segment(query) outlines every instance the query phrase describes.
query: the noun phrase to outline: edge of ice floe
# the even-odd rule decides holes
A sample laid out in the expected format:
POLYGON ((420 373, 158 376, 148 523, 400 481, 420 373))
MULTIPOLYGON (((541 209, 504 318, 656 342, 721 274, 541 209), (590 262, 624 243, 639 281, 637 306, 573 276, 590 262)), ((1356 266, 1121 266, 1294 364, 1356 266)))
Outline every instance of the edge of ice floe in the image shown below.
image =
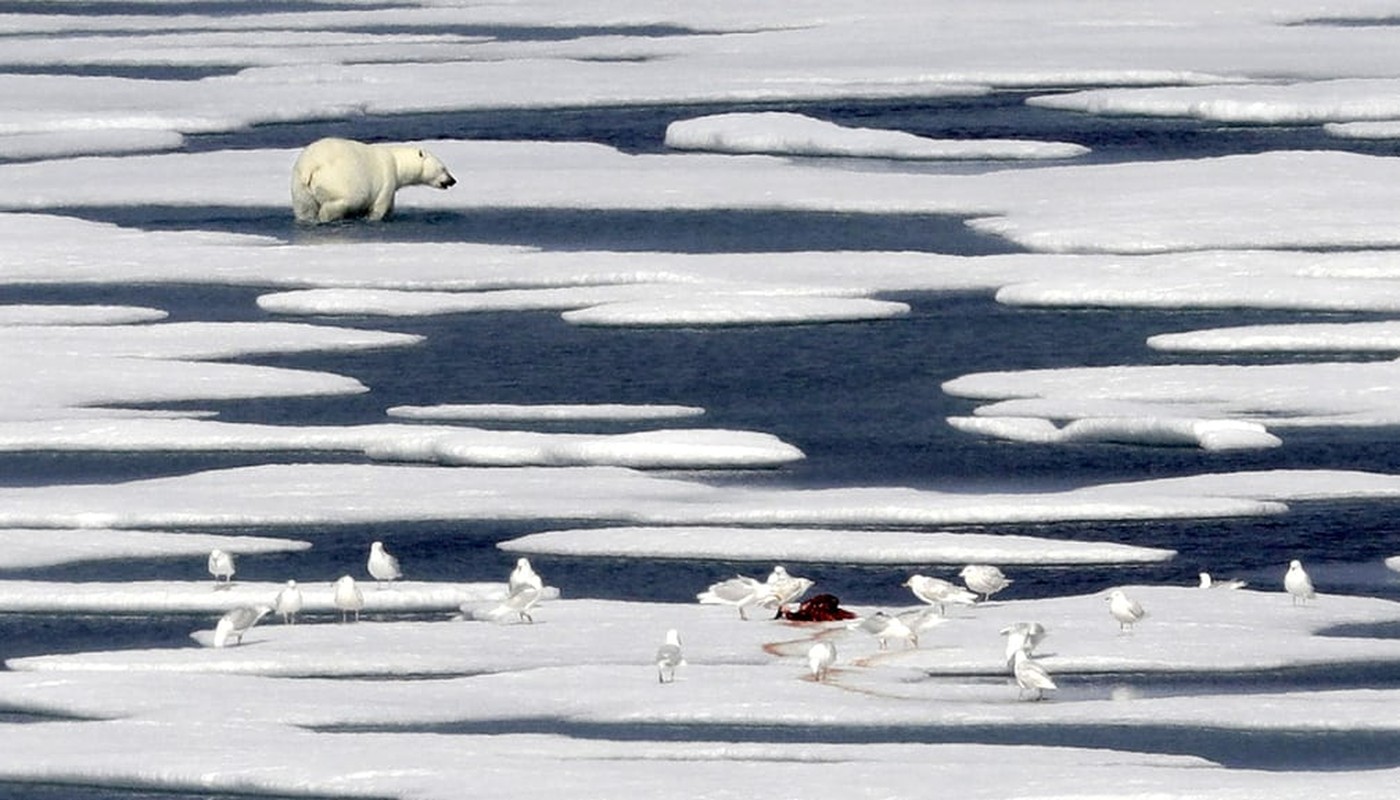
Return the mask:
POLYGON ((1086 564, 1162 562, 1174 558, 1174 550, 1110 543, 1053 540, 1027 536, 966 533, 819 529, 696 527, 638 527, 628 527, 562 530, 534 533, 501 542, 496 545, 503 550, 534 555, 585 556, 623 556, 636 558, 713 559, 748 561, 794 561, 821 563, 896 564, 904 565, 985 563, 1018 564, 1086 564))
MULTIPOLYGON (((101 582, 72 583, 27 581, 0 581, 0 613, 158 614, 220 614, 240 606, 273 605, 284 583, 235 581, 229 583, 173 581, 101 582)), ((398 581, 381 589, 372 579, 356 582, 365 599, 363 614, 455 612, 464 604, 497 601, 505 598, 507 587, 498 583, 445 583, 398 581)), ((304 598, 303 614, 339 614, 333 600, 335 585, 327 580, 298 582, 304 598)), ((546 599, 558 597, 558 589, 550 589, 546 599)))
POLYGON ((1088 417, 1073 419, 1060 426, 1047 418, 1002 416, 948 417, 948 424, 961 431, 1011 441, 1040 444, 1084 443, 1088 442, 1177 447, 1195 447, 1208 451, 1267 449, 1281 446, 1282 440, 1260 423, 1242 420, 1163 417, 1088 417))
POLYGON ((693 406, 636 404, 440 404, 428 406, 394 406, 386 410, 387 416, 405 419, 443 421, 456 420, 531 421, 619 421, 673 419, 703 416, 705 409, 693 406))
POLYGON ((313 546, 308 541, 252 536, 234 536, 199 533, 180 533, 134 530, 92 529, 0 529, 0 569, 20 569, 90 561, 105 561, 135 558, 172 558, 202 556, 216 547, 234 555, 245 555, 304 551, 313 546))

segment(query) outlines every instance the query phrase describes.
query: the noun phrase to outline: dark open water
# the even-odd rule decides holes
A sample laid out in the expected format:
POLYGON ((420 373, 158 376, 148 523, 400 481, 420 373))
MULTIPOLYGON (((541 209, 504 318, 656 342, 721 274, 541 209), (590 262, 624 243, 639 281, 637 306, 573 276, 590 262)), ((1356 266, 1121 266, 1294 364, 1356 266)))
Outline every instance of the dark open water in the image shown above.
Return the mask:
MULTIPOLYGON (((969 372, 1078 365, 1172 363, 1194 357, 1151 352, 1142 343, 1151 334, 1223 325, 1367 318, 1360 315, 1251 311, 1034 310, 1000 307, 986 293, 899 296, 914 307, 910 316, 882 322, 707 330, 614 330, 570 327, 553 312, 451 315, 423 319, 335 318, 325 322, 425 334, 424 346, 376 353, 259 358, 256 362, 354 375, 373 392, 348 398, 200 403, 228 420, 289 424, 380 422, 389 405, 442 403, 680 403, 708 409, 697 425, 769 431, 804 450, 808 460, 780 470, 697 475, 698 479, 798 486, 892 485, 964 489, 1061 488, 1088 483, 1239 469, 1338 468, 1400 472, 1395 431, 1288 431, 1284 447, 1261 452, 1210 454, 1194 450, 1095 444, 1043 447, 994 442, 957 433, 943 419, 970 411, 969 403, 942 395, 940 382, 969 372)), ((1180 550, 1174 563, 1138 567, 1013 569, 1008 599, 1086 592, 1129 581, 1193 584, 1199 569, 1273 588, 1290 557, 1305 560, 1322 590, 1400 597, 1400 583, 1379 561, 1400 551, 1393 502, 1299 504, 1285 517, 1225 520, 997 526, 999 532, 1134 543, 1180 550)), ((403 214, 388 225, 322 228, 317 236, 530 244, 559 249, 673 250, 683 252, 900 249, 971 254, 1011 251, 1007 242, 968 231, 954 217, 732 212, 528 211, 403 214)), ((1088 144, 1096 162, 1206 156, 1273 149, 1330 147, 1390 154, 1395 145, 1327 139, 1315 128, 1265 128, 1126 118, 1100 119, 1022 106, 1023 94, 945 100, 766 105, 852 124, 903 129, 927 135, 1041 138, 1088 144)), ((508 138, 599 141, 632 152, 657 152, 667 121, 740 108, 680 106, 433 114, 266 127, 192 139, 191 150, 294 146, 330 133, 365 139, 508 138)), ((312 539, 312 552, 240 559, 240 579, 273 581, 335 575, 362 565, 367 541, 383 538, 415 580, 503 580, 512 560, 494 542, 567 523, 543 520, 533 523, 451 522, 246 531, 312 539)), ((538 558, 538 569, 567 596, 689 602, 700 587, 738 571, 764 573, 770 565, 704 561, 538 558)), ((126 480, 278 460, 341 459, 335 455, 33 453, 0 455, 0 485, 126 480)), ((194 621, 185 618, 125 619, 0 616, 0 657, 116 646, 186 646, 194 621)), ((0 286, 0 302, 123 303, 164 308, 176 320, 258 320, 257 291, 246 287, 140 286, 0 286)), ((1373 742, 1364 764, 1342 756, 1367 743, 1353 738, 1292 743, 1289 758, 1274 758, 1288 735, 1250 742, 1206 731, 1178 741, 1180 750, 1258 766, 1304 766, 1303 750, 1318 767, 1400 763, 1395 741, 1373 742)), ((61 212, 151 229, 205 229, 300 237, 285 209, 179 208, 69 208, 61 212)), ((899 584, 911 569, 792 563, 788 567, 853 603, 905 605, 911 600, 899 584)), ((205 579, 203 559, 77 565, 8 573, 0 577, 62 580, 205 579)), ((0 787, 0 797, 82 797, 68 789, 0 787)), ((1394 680, 1386 670, 1359 671, 1343 684, 1367 685, 1394 680)), ((1295 675, 1290 686, 1330 685, 1336 676, 1295 675)), ((1103 732, 1069 731, 1067 743, 1099 744, 1103 732)), ((1147 732, 1140 747, 1159 750, 1172 733, 1147 732)), ((558 425, 557 430, 632 430, 616 424, 558 425)), ((972 164, 955 169, 1029 169, 1028 165, 972 164)), ((939 169, 900 163, 891 169, 939 169)))

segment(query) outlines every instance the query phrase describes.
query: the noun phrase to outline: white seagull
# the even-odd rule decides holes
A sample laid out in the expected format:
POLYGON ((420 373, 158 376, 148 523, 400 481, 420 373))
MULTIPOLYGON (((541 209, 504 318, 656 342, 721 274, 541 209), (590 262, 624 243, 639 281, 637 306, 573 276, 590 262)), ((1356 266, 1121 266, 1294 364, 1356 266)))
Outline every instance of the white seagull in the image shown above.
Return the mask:
POLYGON ((977 595, 944 579, 916 574, 908 579, 903 585, 911 590, 914 595, 922 602, 937 607, 940 614, 945 613, 948 604, 973 606, 977 601, 977 595))
POLYGON ((698 601, 703 604, 716 604, 737 606, 741 619, 747 619, 747 608, 756 605, 764 605, 772 602, 773 595, 771 587, 748 576, 741 575, 711 585, 706 591, 697 594, 698 601))
POLYGON ((1003 590, 1013 582, 1002 573, 999 568, 989 565, 974 564, 965 566, 960 573, 966 586, 974 592, 983 596, 983 600, 989 600, 991 595, 1003 590))
POLYGON ((221 549, 215 548, 208 555, 207 568, 217 584, 221 582, 231 582, 232 578, 235 573, 234 557, 221 549))
POLYGON ((1114 589, 1106 598, 1109 603, 1109 612, 1120 624, 1120 630, 1130 628, 1138 621, 1148 614, 1137 601, 1131 599, 1120 589, 1114 589))
POLYGON ((304 603, 303 595, 295 580, 289 580, 276 596, 274 602, 274 609, 281 617, 284 624, 294 624, 296 620, 296 615, 302 610, 304 603))
POLYGON ((665 641, 657 650, 655 660, 658 671, 658 679, 660 683, 674 682, 677 668, 686 663, 682 654, 680 637, 677 629, 669 629, 666 635, 665 641))
POLYGON ((1034 655, 1034 650, 1047 634, 1046 630, 1042 624, 1037 622, 1019 622, 1001 629, 1000 634, 1006 638, 1005 655, 1008 667, 1013 667, 1015 658, 1018 653, 1023 653, 1028 656, 1034 655))
POLYGON ((1024 699, 1026 692, 1032 692, 1030 700, 1039 700, 1044 698, 1043 692, 1047 690, 1057 690, 1057 686, 1044 667, 1024 651, 1017 651, 1013 659, 1012 670, 1019 689, 1019 696, 1024 699))
POLYGON ((272 610, 269 606, 242 606, 234 608, 224 614, 217 623, 213 639, 213 647, 222 648, 231 642, 241 644, 242 637, 250 629, 264 616, 272 610))
POLYGON ((365 603, 363 594, 351 576, 345 574, 334 583, 333 603, 341 611, 341 622, 348 622, 352 611, 355 622, 359 620, 361 611, 365 603))
POLYGON ((823 683, 828 675, 830 668, 836 659, 837 653, 835 645, 827 641, 822 641, 814 644, 808 651, 807 658, 810 673, 815 681, 823 683))
POLYGON ((1235 579, 1219 581, 1213 579, 1210 573, 1204 571, 1199 573, 1199 588, 1210 589, 1219 589, 1236 590, 1244 588, 1248 585, 1247 581, 1235 579))
POLYGON ((1303 567, 1300 561, 1295 559, 1291 561, 1284 578, 1284 586, 1286 590, 1292 597, 1293 604, 1297 605, 1300 601, 1304 604, 1309 600, 1315 598, 1316 594, 1314 586, 1310 577, 1303 567))
POLYGON ((814 585, 814 581, 808 578, 791 576, 783 565, 777 565, 771 571, 764 584, 770 596, 762 601, 761 605, 774 608, 779 616, 787 604, 795 601, 808 591, 814 585))
POLYGON ((543 591, 543 582, 541 578, 535 571, 526 557, 519 557, 508 579, 508 595, 516 595, 523 587, 533 587, 537 593, 543 591))
POLYGON ((381 541, 375 541, 371 543, 371 548, 367 563, 368 572, 379 584, 379 588, 383 588, 386 582, 391 583, 402 576, 398 559, 386 551, 381 541))
POLYGON ((890 615, 882 611, 878 611, 868 617, 848 623, 848 628, 861 631, 875 637, 878 641, 880 650, 888 650, 889 639, 903 639, 907 645, 917 649, 919 641, 917 632, 898 617, 890 615))

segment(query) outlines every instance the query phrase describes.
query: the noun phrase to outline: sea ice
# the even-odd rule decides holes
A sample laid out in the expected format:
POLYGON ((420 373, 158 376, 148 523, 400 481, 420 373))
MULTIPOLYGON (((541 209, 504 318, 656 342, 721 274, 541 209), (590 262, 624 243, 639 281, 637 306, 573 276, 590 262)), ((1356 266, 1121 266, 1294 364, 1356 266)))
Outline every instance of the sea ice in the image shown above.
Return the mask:
POLYGON ((789 561, 870 564, 963 564, 971 562, 994 562, 1006 564, 1069 564, 1158 562, 1172 559, 1175 551, 1107 542, 1084 542, 1005 534, 745 527, 676 527, 594 528, 549 531, 530 534, 501 542, 498 547, 511 552, 574 556, 625 556, 636 558, 718 559, 766 562, 789 561))
POLYGON ((666 129, 665 144, 673 149, 752 154, 921 160, 984 159, 1061 159, 1084 155, 1089 149, 1079 145, 1065 143, 987 139, 933 139, 895 130, 847 127, 800 114, 784 112, 761 112, 712 115, 673 122, 666 129))

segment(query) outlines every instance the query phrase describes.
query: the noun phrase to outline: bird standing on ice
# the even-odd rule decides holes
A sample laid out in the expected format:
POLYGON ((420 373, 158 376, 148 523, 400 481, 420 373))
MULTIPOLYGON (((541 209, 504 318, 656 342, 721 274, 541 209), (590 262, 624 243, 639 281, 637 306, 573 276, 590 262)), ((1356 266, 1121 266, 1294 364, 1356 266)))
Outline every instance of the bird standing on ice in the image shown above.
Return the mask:
POLYGON ((868 617, 849 624, 848 628, 859 630, 873 636, 877 639, 880 650, 888 650, 889 639, 903 639, 908 646, 918 648, 919 638, 917 632, 898 617, 890 615, 883 611, 878 611, 868 617))
POLYGON ((271 611, 271 607, 265 606, 242 606, 232 609, 224 614, 217 623, 213 639, 213 646, 221 649, 231 642, 241 644, 242 637, 250 629, 264 616, 271 611))
POLYGON ((296 620, 296 615, 302 610, 304 603, 303 595, 295 580, 289 580, 276 596, 274 602, 274 609, 281 617, 284 624, 294 624, 296 620))
POLYGON ((836 647, 832 642, 822 641, 814 644, 809 650, 807 655, 809 670, 814 680, 818 682, 824 682, 837 657, 836 647))
POLYGON ((677 668, 686 663, 683 657, 679 632, 675 629, 669 629, 664 642, 657 650, 655 661, 658 671, 658 679, 660 683, 674 682, 677 668))
POLYGON ((977 600, 977 595, 948 581, 938 578, 917 574, 910 577, 903 585, 911 590, 914 595, 922 602, 937 607, 940 615, 946 613, 946 605, 951 604, 973 606, 977 600))
POLYGON ((216 585, 221 582, 230 582, 235 572, 234 559, 232 555, 220 549, 216 548, 210 552, 207 563, 207 569, 214 578, 216 585))
POLYGON ((984 601, 989 600, 990 596, 1004 589, 1012 583, 997 566, 974 564, 965 566, 960 573, 966 586, 972 591, 982 595, 984 601))
POLYGON ((1310 577, 1303 567, 1300 561, 1295 559, 1291 561, 1284 578, 1284 586, 1286 590, 1292 597, 1293 604, 1297 605, 1300 601, 1304 604, 1309 600, 1315 598, 1316 594, 1314 586, 1310 577))
POLYGON ((776 608, 776 616, 781 616, 783 609, 787 604, 795 601, 808 591, 814 584, 813 580, 803 577, 796 577, 789 574, 784 566, 778 565, 771 571, 764 584, 767 588, 770 596, 762 601, 763 605, 776 608))
POLYGON ((1120 589, 1115 589, 1106 597, 1109 604, 1109 612, 1120 624, 1120 630, 1131 628, 1134 624, 1146 615, 1144 608, 1136 601, 1130 598, 1120 589))
POLYGON ((538 593, 543 591, 543 579, 535 572, 527 557, 519 557, 508 579, 508 593, 514 595, 525 587, 533 587, 538 593))
POLYGON ((1024 651, 1017 651, 1013 657, 1012 671, 1019 688, 1021 698, 1025 697, 1026 692, 1032 692, 1030 700, 1039 700, 1044 698, 1043 692, 1049 690, 1056 690, 1058 687, 1043 666, 1024 651))
POLYGON ((747 608, 754 605, 763 605, 774 601, 772 587, 751 577, 740 575, 714 584, 705 591, 697 594, 697 600, 703 604, 716 604, 737 606, 741 619, 747 620, 747 608))
POLYGON ((335 582, 333 600, 335 607, 341 611, 341 622, 348 622, 352 612, 355 621, 359 621, 360 613, 364 606, 365 601, 362 593, 351 576, 345 574, 335 582))
POLYGON ((381 590, 386 582, 391 583, 400 578, 402 574, 399 565, 398 559, 385 550, 382 541, 372 542, 367 564, 368 572, 378 583, 381 590))

